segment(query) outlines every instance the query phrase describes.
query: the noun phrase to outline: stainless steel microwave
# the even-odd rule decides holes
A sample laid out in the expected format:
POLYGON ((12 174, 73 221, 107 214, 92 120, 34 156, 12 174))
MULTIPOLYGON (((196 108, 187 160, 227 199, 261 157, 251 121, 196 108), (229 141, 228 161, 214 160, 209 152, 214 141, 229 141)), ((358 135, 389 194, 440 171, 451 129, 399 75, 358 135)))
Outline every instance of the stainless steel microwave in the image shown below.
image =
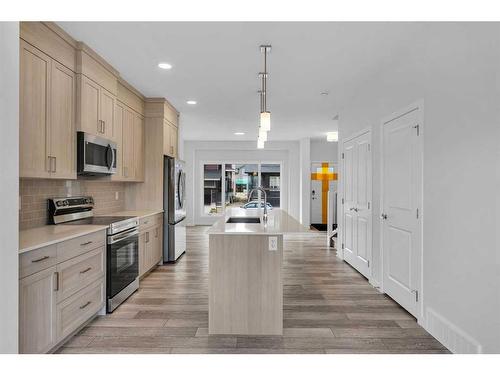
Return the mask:
POLYGON ((81 175, 110 175, 116 173, 117 151, 117 147, 116 143, 107 139, 83 132, 77 132, 77 172, 81 175))

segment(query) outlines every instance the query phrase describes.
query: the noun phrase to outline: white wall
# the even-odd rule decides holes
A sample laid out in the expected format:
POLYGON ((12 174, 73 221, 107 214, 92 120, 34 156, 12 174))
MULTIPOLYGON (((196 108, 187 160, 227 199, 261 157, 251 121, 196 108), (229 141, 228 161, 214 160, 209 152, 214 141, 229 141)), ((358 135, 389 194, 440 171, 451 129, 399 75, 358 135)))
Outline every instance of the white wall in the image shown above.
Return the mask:
POLYGON ((0 310, 0 353, 18 353, 18 196, 19 188, 18 159, 19 147, 18 143, 19 135, 19 116, 18 112, 19 86, 19 22, 0 22, 0 50, 2 54, 0 61, 0 154, 1 172, 0 195, 2 199, 2 214, 0 218, 0 278, 1 292, 0 299, 2 303, 0 310))
POLYGON ((281 176, 282 182, 282 208, 286 210, 296 219, 300 220, 300 170, 299 166, 300 160, 299 142, 267 142, 264 150, 256 150, 256 142, 238 141, 233 142, 225 141, 184 141, 184 159, 186 163, 187 207, 187 225, 206 225, 211 224, 218 218, 202 216, 202 176, 201 161, 208 161, 261 162, 282 162, 281 176))
POLYGON ((305 138, 300 140, 300 176, 301 180, 300 187, 300 215, 301 223, 306 226, 310 226, 311 214, 311 182, 310 178, 311 160, 310 154, 311 142, 309 138, 305 138))
POLYGON ((310 146, 310 158, 311 162, 338 162, 338 142, 328 142, 325 140, 312 139, 310 146))
POLYGON ((342 107, 339 124, 340 137, 344 138, 368 126, 373 126, 373 258, 374 279, 380 280, 380 235, 379 231, 380 199, 380 119, 420 99, 424 100, 424 127, 423 292, 424 319, 431 314, 441 317, 439 322, 426 328, 453 351, 467 351, 500 352, 500 262, 498 237, 499 227, 498 217, 500 145, 500 84, 499 71, 500 61, 499 24, 449 23, 422 24, 422 33, 409 43, 410 50, 393 57, 394 65, 374 75, 359 88, 356 96, 342 107), (468 342, 469 346, 446 337, 449 331, 468 342))

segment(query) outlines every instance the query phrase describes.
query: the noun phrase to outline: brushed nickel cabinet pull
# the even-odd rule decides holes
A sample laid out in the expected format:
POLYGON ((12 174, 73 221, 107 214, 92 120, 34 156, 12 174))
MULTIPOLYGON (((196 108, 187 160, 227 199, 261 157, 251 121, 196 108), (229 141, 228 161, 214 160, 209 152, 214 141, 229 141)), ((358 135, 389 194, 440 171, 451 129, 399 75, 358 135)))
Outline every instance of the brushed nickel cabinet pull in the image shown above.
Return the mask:
POLYGON ((53 172, 56 172, 57 170, 57 157, 53 157, 54 161, 54 167, 53 172))
POLYGON ((84 305, 80 306, 80 309, 84 309, 85 308, 91 304, 91 301, 87 301, 84 305))
POLYGON ((59 272, 55 272, 55 275, 56 279, 54 291, 58 291, 59 289, 59 272))
POLYGON ((45 260, 50 258, 50 256, 44 256, 38 259, 32 260, 32 263, 37 263, 45 260))
POLYGON ((84 246, 85 246, 90 244, 94 241, 87 241, 89 242, 85 242, 79 245, 84 246))
POLYGON ((106 129, 106 124, 104 120, 102 121, 103 127, 103 133, 105 133, 106 129))
POLYGON ((88 268, 82 271, 80 271, 80 274, 83 274, 91 270, 92 268, 93 267, 88 267, 88 268))

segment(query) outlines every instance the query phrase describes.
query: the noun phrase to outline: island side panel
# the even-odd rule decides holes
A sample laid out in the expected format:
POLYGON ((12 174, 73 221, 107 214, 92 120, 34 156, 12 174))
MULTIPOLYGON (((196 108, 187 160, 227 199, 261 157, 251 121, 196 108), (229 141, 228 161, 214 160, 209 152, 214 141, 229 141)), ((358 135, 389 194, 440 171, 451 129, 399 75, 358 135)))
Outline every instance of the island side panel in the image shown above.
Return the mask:
POLYGON ((209 234, 209 334, 283 335, 283 284, 282 277, 283 235, 272 235, 278 239, 277 251, 269 251, 269 235, 209 234))

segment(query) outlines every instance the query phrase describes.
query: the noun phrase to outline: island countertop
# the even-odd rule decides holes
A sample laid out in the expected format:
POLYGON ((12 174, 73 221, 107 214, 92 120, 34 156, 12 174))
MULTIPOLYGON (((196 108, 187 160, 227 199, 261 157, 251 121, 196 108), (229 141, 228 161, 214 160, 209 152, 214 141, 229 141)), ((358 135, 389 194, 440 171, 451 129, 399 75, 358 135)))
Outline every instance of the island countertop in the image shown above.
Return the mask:
POLYGON ((268 220, 266 224, 262 220, 263 209, 255 209, 230 208, 223 217, 222 217, 208 230, 208 234, 253 234, 257 235, 276 234, 299 233, 310 232, 310 230, 304 226, 282 209, 275 208, 268 211, 268 220), (226 223, 230 217, 261 217, 261 223, 226 223))

